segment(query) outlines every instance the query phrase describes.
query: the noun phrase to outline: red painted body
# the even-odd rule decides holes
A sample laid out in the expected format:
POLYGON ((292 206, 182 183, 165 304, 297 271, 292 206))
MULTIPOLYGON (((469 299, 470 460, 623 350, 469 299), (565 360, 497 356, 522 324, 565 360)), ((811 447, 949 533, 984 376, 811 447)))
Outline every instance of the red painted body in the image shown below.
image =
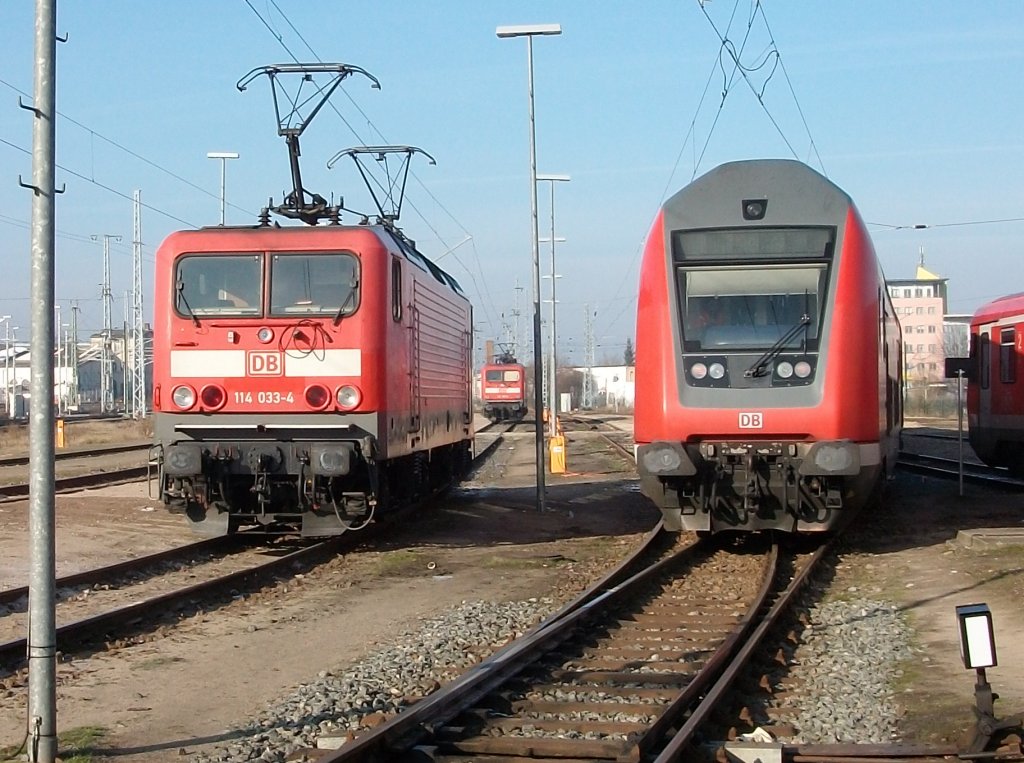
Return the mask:
POLYGON ((253 516, 255 509, 244 500, 245 492, 261 494, 259 512, 262 516, 304 518, 328 505, 336 517, 343 492, 349 505, 359 500, 374 508, 393 482, 406 484, 426 479, 431 460, 452 460, 451 469, 460 466, 471 442, 470 305, 453 280, 418 254, 407 241, 383 226, 327 226, 317 227, 212 228, 171 234, 157 251, 154 310, 154 399, 157 445, 165 451, 179 446, 204 465, 193 481, 182 464, 178 482, 165 474, 163 488, 197 515, 215 508, 222 514, 253 516), (347 462, 346 473, 311 475, 310 458, 327 451, 347 462), (174 397, 183 387, 193 391, 196 404, 183 408, 174 397), (309 479, 320 482, 320 496, 302 496, 309 479), (233 486, 225 491, 217 486, 226 471, 233 486), (403 472, 416 471, 415 481, 403 472))
POLYGON ((521 420, 527 411, 526 392, 526 377, 524 365, 517 363, 488 363, 481 368, 481 389, 480 393, 484 415, 493 421, 521 420))
MULTIPOLYGON (((846 438, 858 442, 877 442, 885 428, 884 405, 880 404, 885 395, 884 370, 878 362, 852 364, 849 359, 880 358, 881 346, 879 290, 885 291, 871 243, 856 211, 851 209, 833 304, 830 309, 835 317, 823 339, 832 347, 824 370, 825 390, 820 399, 801 406, 757 405, 764 414, 764 429, 758 435, 767 439, 782 437, 809 441, 846 438)), ((666 439, 693 439, 746 436, 738 427, 739 414, 751 409, 743 390, 725 390, 719 407, 697 411, 678 402, 679 373, 673 348, 663 239, 652 234, 647 243, 641 271, 637 318, 635 436, 637 443, 666 439)), ((661 230, 661 217, 654 222, 653 230, 661 230)))
POLYGON ((637 311, 635 433, 643 491, 662 508, 667 523, 699 531, 767 529, 821 531, 835 527, 844 508, 857 508, 877 489, 882 473, 893 469, 902 414, 900 400, 902 350, 899 329, 880 268, 863 221, 848 197, 823 177, 796 162, 769 160, 731 163, 709 173, 668 200, 654 222, 642 258, 637 311), (733 308, 729 326, 718 326, 716 336, 756 334, 760 339, 712 342, 713 326, 694 322, 697 303, 733 308), (769 247, 817 235, 825 247, 796 253, 769 247), (775 314, 777 304, 803 315, 798 323, 775 314), (814 285, 797 287, 792 272, 812 273, 814 285), (842 468, 823 454, 823 447, 845 460, 842 468), (792 370, 800 364, 811 370, 799 381, 792 370), (751 199, 761 208, 752 216, 746 216, 751 199), (715 367, 722 376, 707 376, 715 367))
POLYGON ((990 465, 1007 467, 1016 475, 1024 477, 1024 361, 1024 292, 1001 298, 980 307, 971 320, 971 357, 973 370, 970 376, 967 395, 969 434, 972 447, 980 458, 990 465))

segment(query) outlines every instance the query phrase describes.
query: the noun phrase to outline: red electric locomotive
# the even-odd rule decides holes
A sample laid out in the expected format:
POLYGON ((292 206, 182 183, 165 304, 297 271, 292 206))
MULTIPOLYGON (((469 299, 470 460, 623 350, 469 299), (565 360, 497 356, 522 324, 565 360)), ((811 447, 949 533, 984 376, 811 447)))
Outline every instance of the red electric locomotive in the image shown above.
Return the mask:
POLYGON ((997 299, 979 308, 971 320, 971 356, 973 368, 967 394, 969 437, 972 449, 988 465, 1007 467, 1013 475, 1024 477, 1024 379, 1019 378, 1022 372, 1021 358, 1024 353, 1024 292, 997 299))
POLYGON ((725 164, 692 182, 665 202, 650 232, 642 265, 637 317, 635 435, 642 491, 661 508, 667 528, 706 532, 738 530, 826 531, 836 526, 844 511, 863 505, 895 465, 901 426, 901 336, 882 273, 863 221, 847 193, 807 166, 792 160, 753 160, 725 164))
POLYGON ((493 422, 522 420, 527 411, 526 392, 526 376, 524 366, 516 361, 515 357, 506 354, 496 357, 494 363, 485 364, 481 370, 481 398, 483 405, 483 414, 493 422))
MULTIPOLYGON (((207 228, 170 234, 156 253, 153 354, 155 447, 161 497, 168 506, 182 510, 197 531, 209 535, 229 533, 247 524, 279 527, 309 536, 333 535, 367 525, 378 506, 423 496, 464 473, 469 464, 472 438, 471 305, 454 279, 422 255, 394 225, 399 210, 356 225, 340 224, 340 207, 329 207, 321 197, 308 198, 296 174, 295 190, 275 212, 313 225, 271 226, 266 210, 257 226, 207 228)), ((406 162, 417 149, 404 146, 343 151, 353 156, 404 154, 406 162)), ((316 65, 298 71, 354 71, 343 65, 316 65)), ((295 174, 297 170, 298 142, 289 140, 295 174)))

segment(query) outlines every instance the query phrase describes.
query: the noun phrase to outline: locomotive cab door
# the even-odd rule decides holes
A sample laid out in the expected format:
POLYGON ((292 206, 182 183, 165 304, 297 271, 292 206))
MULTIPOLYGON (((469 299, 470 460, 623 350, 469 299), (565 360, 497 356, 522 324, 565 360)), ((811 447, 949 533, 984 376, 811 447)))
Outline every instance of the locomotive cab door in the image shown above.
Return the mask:
POLYGON ((991 385, 992 375, 991 326, 980 326, 979 331, 978 380, 979 394, 978 424, 983 428, 991 425, 991 400, 992 392, 991 385))

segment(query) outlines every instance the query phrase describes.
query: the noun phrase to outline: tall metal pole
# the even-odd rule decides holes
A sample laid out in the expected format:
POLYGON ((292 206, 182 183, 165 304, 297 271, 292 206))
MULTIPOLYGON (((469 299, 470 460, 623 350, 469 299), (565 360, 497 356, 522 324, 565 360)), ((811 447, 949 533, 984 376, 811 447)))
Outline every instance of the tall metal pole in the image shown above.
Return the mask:
POLYGON ((226 198, 226 163, 228 159, 238 159, 240 155, 236 152, 207 152, 207 158, 215 159, 219 159, 221 163, 220 180, 220 225, 225 226, 226 198))
POLYGON ((56 304, 54 309, 55 313, 55 326, 54 345, 55 361, 56 365, 55 370, 54 384, 56 400, 56 410, 57 416, 63 415, 62 400, 62 387, 61 383, 62 369, 60 339, 61 315, 60 305, 56 304))
POLYGON ((56 0, 36 0, 33 143, 31 253, 31 378, 29 510, 30 562, 28 648, 29 682, 28 708, 29 736, 28 759, 34 763, 53 763, 57 752, 56 694, 55 542, 54 460, 55 450, 53 383, 55 192, 55 114, 56 0))
POLYGON ((141 202, 141 191, 135 190, 134 195, 133 257, 132 315, 130 319, 132 328, 131 359, 132 377, 131 403, 131 416, 136 419, 142 419, 146 416, 145 367, 142 277, 141 202))
MULTIPOLYGON (((101 285, 101 297, 103 312, 103 331, 100 366, 101 374, 101 389, 100 412, 105 413, 113 410, 113 386, 111 353, 112 335, 112 296, 111 285, 109 244, 110 240, 121 241, 121 235, 102 234, 103 242, 103 281, 101 285)), ((93 235, 91 240, 97 240, 99 236, 93 235)))
POLYGON ((568 182, 571 177, 567 175, 539 175, 537 179, 541 181, 548 181, 550 185, 550 238, 551 312, 550 337, 551 341, 549 361, 549 398, 550 420, 549 432, 552 437, 557 436, 558 395, 557 388, 557 348, 556 311, 556 281, 559 276, 556 272, 555 247, 556 240, 555 231, 555 215, 554 192, 555 182, 568 182))
POLYGON ((71 351, 70 355, 71 373, 71 385, 69 391, 69 405, 77 412, 80 407, 79 390, 79 368, 78 345, 77 341, 78 333, 78 317, 79 307, 76 301, 72 301, 71 338, 71 351))
POLYGON ((535 441, 536 450, 535 459, 537 476, 536 483, 537 502, 538 510, 542 512, 546 509, 545 480, 545 459, 542 411, 543 407, 542 376, 542 342, 540 288, 538 210, 536 179, 536 136, 535 123, 532 36, 528 34, 527 39, 528 69, 528 89, 530 136, 531 234, 533 275, 533 335, 534 379, 535 428, 536 432, 535 441))
POLYGON ((533 341, 535 426, 536 438, 536 498, 538 510, 543 512, 545 508, 545 467, 544 438, 542 414, 543 409, 542 354, 540 291, 539 244, 536 168, 536 137, 534 107, 534 85, 532 39, 536 34, 555 35, 562 33, 560 27, 555 24, 509 27, 498 27, 496 33, 499 38, 525 36, 527 41, 530 167, 531 235, 533 278, 533 341))

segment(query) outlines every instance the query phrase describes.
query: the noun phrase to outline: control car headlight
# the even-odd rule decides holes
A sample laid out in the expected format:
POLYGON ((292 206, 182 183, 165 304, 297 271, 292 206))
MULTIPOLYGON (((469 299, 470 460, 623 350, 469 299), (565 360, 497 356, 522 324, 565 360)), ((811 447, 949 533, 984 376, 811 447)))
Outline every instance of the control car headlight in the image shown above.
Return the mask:
POLYGON ((708 372, 712 379, 718 380, 723 378, 725 374, 725 368, 723 364, 716 361, 709 366, 708 372))
POLYGON ((799 469, 800 473, 806 475, 843 475, 850 476, 858 474, 861 468, 859 447, 854 443, 849 441, 829 441, 814 443, 808 451, 799 469))
POLYGON ((811 364, 805 361, 799 361, 794 367, 794 371, 797 377, 802 378, 807 378, 810 376, 812 369, 811 364))
POLYGON ((694 379, 701 380, 707 376, 708 372, 707 366, 703 363, 698 362, 691 366, 690 372, 694 379))
POLYGON ((653 474, 657 474, 674 471, 678 469, 681 463, 681 459, 679 454, 674 448, 664 447, 659 448, 652 448, 643 454, 643 464, 647 471, 653 474))
POLYGON ((783 379, 789 379, 794 374, 794 368, 792 364, 786 361, 782 361, 776 365, 775 370, 778 376, 783 379))
POLYGON ((691 476, 697 473, 696 466, 680 442, 656 442, 636 446, 636 452, 638 470, 641 475, 648 475, 661 477, 670 476, 691 476))

